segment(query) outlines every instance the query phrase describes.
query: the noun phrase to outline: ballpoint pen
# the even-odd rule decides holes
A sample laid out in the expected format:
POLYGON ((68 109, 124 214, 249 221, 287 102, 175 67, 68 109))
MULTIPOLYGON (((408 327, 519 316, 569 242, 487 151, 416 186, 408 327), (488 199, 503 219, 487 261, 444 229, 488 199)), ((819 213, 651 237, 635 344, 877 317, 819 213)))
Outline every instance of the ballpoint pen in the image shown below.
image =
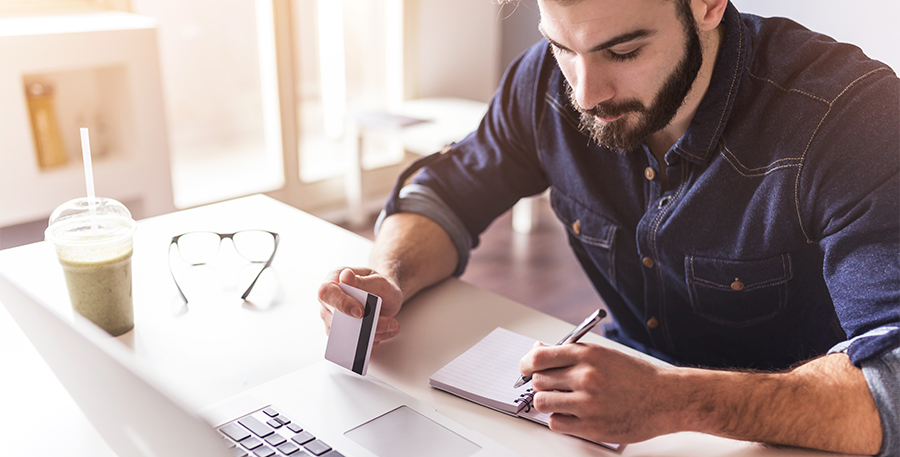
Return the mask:
MULTIPOLYGON (((607 315, 606 310, 598 309, 577 326, 568 334, 559 341, 556 345, 559 346, 565 344, 575 343, 579 340, 607 315)), ((518 380, 513 387, 518 388, 531 381, 532 376, 523 376, 519 376, 518 380)))

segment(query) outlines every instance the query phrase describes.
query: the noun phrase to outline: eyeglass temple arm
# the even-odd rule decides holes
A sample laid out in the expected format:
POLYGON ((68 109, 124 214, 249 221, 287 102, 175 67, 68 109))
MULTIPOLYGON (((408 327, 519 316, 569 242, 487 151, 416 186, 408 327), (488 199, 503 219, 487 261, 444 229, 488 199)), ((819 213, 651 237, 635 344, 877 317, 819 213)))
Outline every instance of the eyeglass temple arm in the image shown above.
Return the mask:
POLYGON ((187 299, 176 279, 173 271, 171 267, 171 247, 177 243, 178 237, 174 237, 172 241, 169 246, 169 253, 167 260, 169 268, 170 274, 177 289, 179 293, 185 304, 189 303, 187 299))
POLYGON ((279 244, 280 239, 280 235, 278 233, 268 232, 274 234, 275 240, 273 251, 269 258, 263 267, 254 279, 253 281, 241 297, 245 301, 255 285, 264 270, 265 271, 270 266, 273 260, 279 244))

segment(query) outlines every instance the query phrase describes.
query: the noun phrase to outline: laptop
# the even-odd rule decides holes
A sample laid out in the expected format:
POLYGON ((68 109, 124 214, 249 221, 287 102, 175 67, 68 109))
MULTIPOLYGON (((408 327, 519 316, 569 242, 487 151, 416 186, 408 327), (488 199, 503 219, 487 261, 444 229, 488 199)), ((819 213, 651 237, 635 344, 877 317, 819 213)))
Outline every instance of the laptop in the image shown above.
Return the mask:
POLYGON ((256 457, 287 456, 363 457, 412 456, 512 456, 516 454, 498 443, 439 414, 427 405, 371 376, 363 377, 323 360, 198 411, 190 410, 176 392, 166 389, 127 349, 80 315, 64 316, 44 305, 0 273, 0 300, 113 451, 121 457, 241 456, 256 457))

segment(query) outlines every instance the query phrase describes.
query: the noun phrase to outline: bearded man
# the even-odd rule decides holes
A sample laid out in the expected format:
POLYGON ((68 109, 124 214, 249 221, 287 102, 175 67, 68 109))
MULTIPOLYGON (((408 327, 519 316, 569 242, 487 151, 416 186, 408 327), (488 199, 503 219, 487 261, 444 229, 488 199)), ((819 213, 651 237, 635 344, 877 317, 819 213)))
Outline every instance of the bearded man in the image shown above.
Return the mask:
POLYGON ((447 277, 461 274, 482 230, 518 200, 550 189, 551 206, 567 230, 571 247, 616 321, 605 328, 605 336, 675 364, 663 369, 601 346, 584 344, 534 348, 521 362, 522 374, 532 375, 536 410, 551 413, 550 429, 596 441, 630 443, 677 431, 697 431, 733 438, 857 454, 900 455, 900 264, 900 185, 900 81, 890 67, 866 57, 859 49, 810 31, 789 20, 742 15, 726 0, 538 0, 544 39, 521 55, 509 68, 478 131, 441 153, 421 159, 402 176, 382 215, 370 269, 336 269, 318 291, 326 329, 335 310, 361 316, 360 306, 337 288, 338 281, 368 290, 384 299, 376 337, 379 341, 398 335, 396 314, 407 297, 447 277), (400 189, 413 172, 420 169, 412 183, 400 189))

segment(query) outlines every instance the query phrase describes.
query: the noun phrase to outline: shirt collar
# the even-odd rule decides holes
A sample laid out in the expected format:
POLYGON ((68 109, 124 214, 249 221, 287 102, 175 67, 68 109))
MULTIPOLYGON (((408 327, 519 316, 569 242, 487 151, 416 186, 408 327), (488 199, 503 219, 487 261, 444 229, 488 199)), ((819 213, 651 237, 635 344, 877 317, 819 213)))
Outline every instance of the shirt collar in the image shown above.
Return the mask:
POLYGON ((724 33, 717 60, 706 94, 684 135, 676 143, 674 147, 675 152, 687 160, 696 163, 706 163, 712 158, 727 121, 734 102, 742 75, 749 53, 749 35, 736 8, 729 2, 723 17, 724 33))

